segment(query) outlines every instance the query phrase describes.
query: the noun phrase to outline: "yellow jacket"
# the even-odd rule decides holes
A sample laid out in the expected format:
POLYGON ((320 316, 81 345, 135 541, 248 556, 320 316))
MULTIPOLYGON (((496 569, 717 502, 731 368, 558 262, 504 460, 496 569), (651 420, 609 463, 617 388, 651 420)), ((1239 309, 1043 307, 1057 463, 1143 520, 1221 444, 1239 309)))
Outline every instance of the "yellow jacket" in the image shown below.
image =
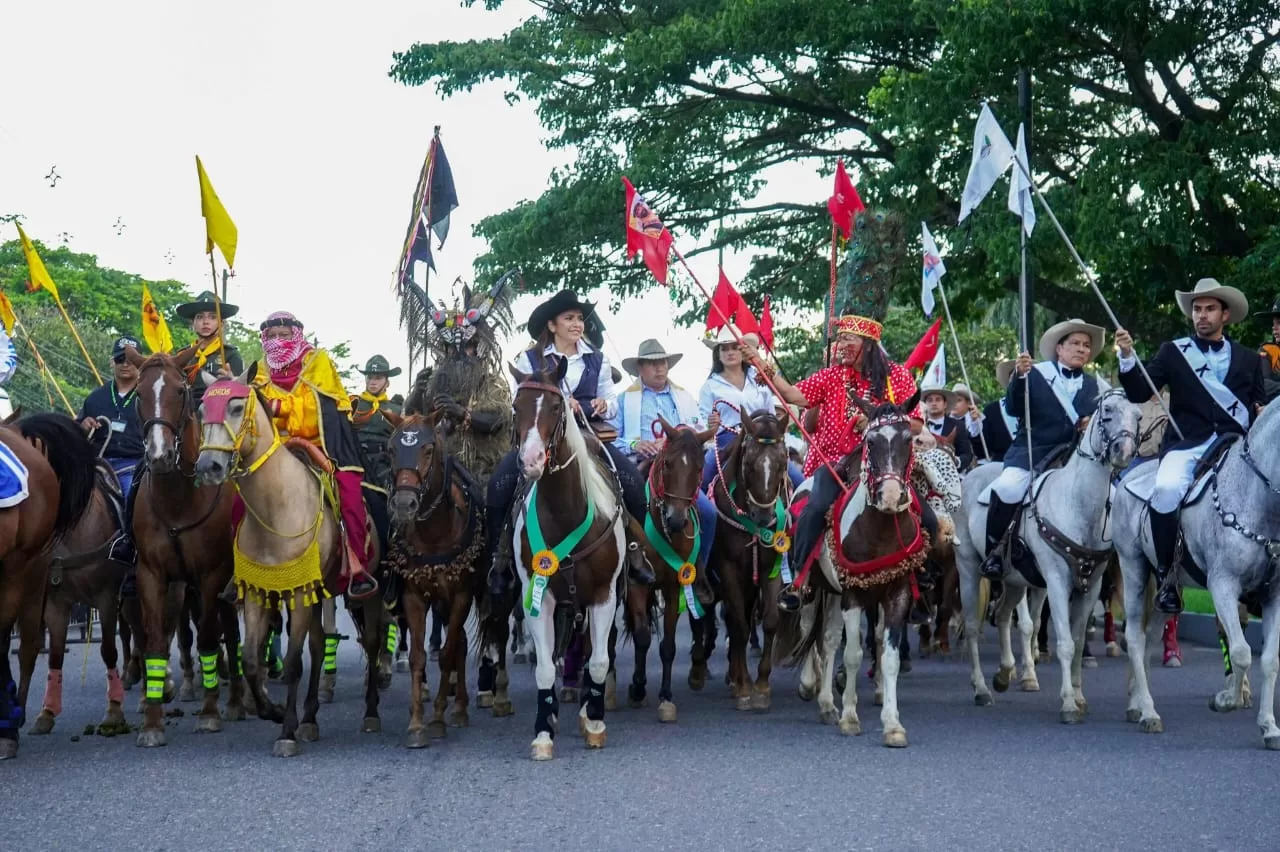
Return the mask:
POLYGON ((337 370, 328 354, 324 350, 316 349, 304 355, 302 370, 292 390, 286 390, 272 383, 269 369, 264 361, 259 361, 254 372, 253 384, 271 403, 272 417, 279 432, 314 442, 323 438, 320 416, 320 396, 327 396, 335 402, 340 412, 349 416, 350 401, 337 370))

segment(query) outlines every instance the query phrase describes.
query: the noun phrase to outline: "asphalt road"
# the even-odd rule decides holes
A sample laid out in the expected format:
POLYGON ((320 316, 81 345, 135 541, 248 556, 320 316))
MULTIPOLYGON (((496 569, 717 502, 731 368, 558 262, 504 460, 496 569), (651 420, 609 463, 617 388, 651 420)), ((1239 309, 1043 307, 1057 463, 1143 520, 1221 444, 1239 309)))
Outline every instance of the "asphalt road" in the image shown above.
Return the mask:
MULTIPOLYGON (((360 734, 362 657, 352 641, 342 644, 337 701, 320 709, 321 739, 289 761, 270 756, 278 726, 255 720, 227 725, 223 733, 196 735, 191 715, 171 722, 167 747, 143 751, 130 738, 74 737, 102 717, 105 683, 96 644, 81 685, 84 645, 72 646, 67 660, 63 715, 49 737, 23 736, 19 758, 0 765, 0 847, 6 850, 189 849, 757 849, 1280 849, 1280 755, 1264 751, 1251 711, 1221 716, 1207 709, 1208 696, 1222 685, 1216 650, 1185 646, 1186 666, 1153 672, 1153 688, 1167 733, 1146 736, 1124 721, 1124 661, 1108 658, 1084 675, 1091 716, 1073 728, 1057 722, 1057 664, 1040 666, 1041 694, 1005 693, 989 708, 974 707, 963 660, 919 660, 900 682, 900 707, 911 744, 907 750, 884 749, 868 680, 859 680, 863 737, 849 738, 818 722, 816 706, 795 696, 796 671, 776 670, 771 713, 737 712, 723 683, 724 659, 718 650, 711 684, 699 695, 687 689, 687 637, 683 637, 675 684, 680 723, 662 726, 656 719, 657 643, 650 659, 651 706, 608 713, 608 748, 588 753, 571 723, 563 726, 553 763, 530 761, 534 688, 531 668, 522 667, 511 674, 516 716, 499 720, 472 706, 471 725, 418 752, 401 746, 408 713, 407 675, 397 674, 383 701, 383 734, 360 734)), ((27 713, 30 720, 39 710, 45 674, 42 655, 27 713)), ((630 646, 620 651, 620 685, 631 678, 630 646)), ((125 702, 130 719, 136 721, 137 686, 125 702)))

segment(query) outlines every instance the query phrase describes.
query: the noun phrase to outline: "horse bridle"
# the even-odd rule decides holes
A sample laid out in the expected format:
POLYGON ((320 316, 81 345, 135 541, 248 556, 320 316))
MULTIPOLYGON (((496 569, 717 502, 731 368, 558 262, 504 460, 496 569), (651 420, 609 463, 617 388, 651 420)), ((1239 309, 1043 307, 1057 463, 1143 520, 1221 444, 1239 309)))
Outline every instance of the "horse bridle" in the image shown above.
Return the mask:
POLYGON ((906 415, 899 413, 884 414, 869 422, 863 433, 860 476, 864 480, 869 493, 885 482, 896 481, 904 489, 910 489, 908 478, 914 466, 915 447, 913 442, 909 442, 908 456, 904 473, 899 473, 896 469, 876 474, 872 473, 868 455, 869 443, 865 438, 874 430, 885 426, 910 425, 906 415))
MULTIPOLYGON (((523 390, 535 390, 545 393, 552 393, 560 397, 565 406, 560 419, 545 443, 548 463, 547 473, 554 473, 568 466, 573 461, 574 455, 563 463, 557 465, 552 463, 556 457, 560 442, 564 439, 569 416, 565 393, 557 386, 533 380, 527 380, 518 384, 516 388, 516 394, 523 390)), ((516 429, 512 429, 512 436, 513 448, 517 447, 520 439, 516 429)), ((535 421, 534 428, 538 427, 535 421)))
POLYGON ((1115 444, 1126 437, 1132 438, 1135 442, 1135 448, 1140 442, 1139 435, 1135 431, 1125 428, 1112 435, 1106 426, 1111 416, 1099 416, 1096 412, 1101 410, 1102 402, 1109 397, 1123 395, 1124 391, 1118 388, 1109 390, 1099 397, 1095 414, 1089 418, 1091 422, 1096 417, 1098 421, 1103 443, 1101 454, 1093 453, 1091 446, 1087 452, 1082 447, 1086 442, 1082 439, 1076 442, 1075 453, 1081 457, 1093 461, 1102 461, 1110 456, 1111 450, 1115 444))
MULTIPOLYGON (((756 499, 750 490, 750 484, 746 482, 743 474, 746 462, 745 446, 739 453, 738 462, 737 481, 743 482, 743 489, 748 503, 758 508, 771 508, 775 505, 776 501, 784 496, 785 484, 789 481, 785 473, 786 466, 784 460, 783 473, 780 475, 776 491, 772 498, 763 502, 756 499)), ((777 438, 761 438, 754 435, 745 426, 740 430, 741 441, 748 440, 762 446, 772 446, 777 444, 777 438)), ((750 416, 753 424, 757 418, 763 419, 768 418, 777 423, 777 418, 770 412, 758 412, 750 416)))
MULTIPOLYGON (((668 499, 686 503, 691 505, 696 499, 698 490, 695 486, 694 492, 688 495, 669 495, 665 488, 664 479, 657 475, 665 461, 669 442, 665 442, 650 464, 649 477, 652 493, 661 501, 668 499)), ((660 438, 661 424, 655 419, 651 428, 655 438, 660 438)), ((692 427, 681 425, 674 427, 677 431, 682 430, 693 432, 692 427)))
POLYGON ((200 451, 211 450, 228 452, 231 456, 227 478, 232 479, 250 475, 260 468, 283 445, 279 433, 270 417, 268 419, 271 426, 272 444, 261 456, 246 467, 238 467, 244 456, 244 442, 246 438, 252 439, 249 448, 250 452, 255 448, 260 437, 257 431, 254 405, 260 402, 257 388, 248 385, 249 392, 245 397, 245 407, 242 413, 240 427, 232 434, 224 421, 219 424, 233 437, 231 445, 211 444, 205 442, 202 435, 200 446, 200 451))
MULTIPOLYGON (((175 442, 175 452, 180 461, 181 457, 183 435, 189 415, 193 413, 193 396, 191 386, 183 377, 182 386, 182 403, 177 424, 163 417, 153 417, 143 422, 141 429, 144 438, 154 426, 163 426, 173 433, 175 442)), ((163 371, 169 368, 167 364, 157 360, 153 365, 163 371)), ((141 384, 142 371, 139 370, 139 384, 141 384)))
MULTIPOLYGON (((418 498, 419 507, 414 519, 419 521, 427 519, 443 503, 448 487, 447 477, 444 478, 443 486, 432 502, 423 508, 427 488, 440 457, 437 437, 433 429, 428 428, 431 437, 429 442, 433 448, 431 463, 425 474, 419 471, 417 466, 404 466, 397 460, 393 475, 393 485, 391 496, 402 493, 410 493, 418 498), (418 479, 417 486, 403 485, 394 485, 395 480, 399 478, 399 474, 406 471, 412 472, 418 479)), ((392 436, 408 434, 401 428, 392 436)))

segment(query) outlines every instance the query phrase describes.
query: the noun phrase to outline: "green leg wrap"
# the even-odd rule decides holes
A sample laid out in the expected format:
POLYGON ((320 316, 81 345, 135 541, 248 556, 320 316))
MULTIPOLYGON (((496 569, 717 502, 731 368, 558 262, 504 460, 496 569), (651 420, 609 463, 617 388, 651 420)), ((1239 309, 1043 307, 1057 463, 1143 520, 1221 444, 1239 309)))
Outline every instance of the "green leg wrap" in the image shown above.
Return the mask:
POLYGON ((145 696, 147 701, 157 703, 163 703, 165 682, 167 673, 167 657, 145 657, 145 696))
POLYGON ((386 641, 386 651, 394 657, 398 647, 399 641, 399 631, 398 624, 393 621, 387 626, 386 641))
POLYGON ((243 677, 244 672, 243 667, 243 647, 242 643, 237 642, 235 649, 235 658, 234 662, 235 672, 237 677, 243 677))
POLYGON ((1233 672, 1233 667, 1231 661, 1227 638, 1223 634, 1219 634, 1219 641, 1222 652, 1224 664, 1224 672, 1225 676, 1231 676, 1233 672))
POLYGON ((337 652, 340 639, 339 634, 326 634, 325 639, 325 652, 323 666, 323 672, 332 674, 337 672, 337 652))
POLYGON ((200 662, 202 673, 202 681, 205 689, 216 689, 219 685, 217 666, 218 655, 216 651, 211 654, 200 654, 200 662))
POLYGON ((279 634, 276 630, 271 630, 268 635, 263 651, 263 662, 269 666, 279 657, 279 634))

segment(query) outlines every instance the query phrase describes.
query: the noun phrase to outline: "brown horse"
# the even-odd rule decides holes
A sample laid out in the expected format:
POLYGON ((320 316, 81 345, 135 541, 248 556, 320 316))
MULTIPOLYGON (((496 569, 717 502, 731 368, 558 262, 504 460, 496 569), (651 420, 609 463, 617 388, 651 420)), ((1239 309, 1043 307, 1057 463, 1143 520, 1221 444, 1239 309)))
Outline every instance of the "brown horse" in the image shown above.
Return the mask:
POLYGON ((76 423, 61 415, 45 414, 27 418, 15 427, 0 426, 0 444, 27 469, 26 498, 0 509, 0 760, 17 756, 20 730, 25 723, 25 707, 31 679, 42 638, 42 605, 48 574, 47 554, 76 524, 91 500, 95 452, 76 423), (10 637, 16 621, 20 631, 19 682, 13 680, 10 668, 10 637))
POLYGON ((591 647, 578 723, 589 748, 602 748, 606 741, 604 688, 609 666, 610 635, 617 603, 616 593, 625 555, 624 509, 607 472, 598 459, 602 451, 593 435, 589 440, 580 429, 560 388, 568 362, 556 358, 554 371, 526 375, 512 368, 517 385, 514 403, 517 456, 524 478, 515 498, 516 512, 513 536, 515 562, 524 588, 522 602, 536 651, 537 715, 531 756, 536 760, 551 760, 559 709, 554 689, 557 603, 564 607, 566 631, 585 614, 591 647))
MULTIPOLYGON (((459 728, 468 725, 466 678, 467 639, 464 626, 475 602, 484 594, 486 573, 476 569, 484 551, 485 528, 482 499, 473 486, 469 473, 449 455, 446 444, 449 421, 415 415, 406 418, 388 440, 393 466, 393 488, 388 505, 397 540, 388 561, 404 579, 402 599, 408 625, 411 711, 406 743, 409 748, 425 748, 431 738, 443 738, 446 733, 445 712, 451 684, 455 700, 449 724, 459 728), (440 676, 432 721, 424 724, 423 707, 427 684, 426 670, 427 614, 440 601, 448 612, 444 644, 438 656, 440 676)), ((497 696, 490 689, 489 700, 495 716, 509 716, 513 711, 507 688, 505 665, 497 671, 497 696)))
MULTIPOLYGON (((789 540, 785 532, 787 507, 790 497, 784 425, 772 411, 741 412, 742 428, 720 459, 720 473, 710 487, 719 518, 710 559, 719 569, 719 595, 723 602, 729 642, 729 669, 726 680, 732 689, 738 710, 769 710, 771 702, 770 678, 773 664, 773 646, 779 618, 777 598, 783 582, 782 571, 789 540), (747 666, 749 635, 757 605, 760 609, 764 640, 756 680, 752 682, 747 666)), ((694 664, 705 672, 706 652, 698 659, 696 646, 694 664)))
POLYGON ((908 741, 897 710, 897 676, 899 672, 899 648, 912 599, 912 575, 922 565, 931 545, 923 525, 918 498, 909 483, 913 448, 908 420, 903 412, 914 407, 914 398, 903 407, 884 405, 874 409, 856 396, 853 400, 869 418, 861 447, 846 460, 852 490, 832 508, 832 526, 819 549, 819 570, 815 572, 816 599, 804 609, 801 619, 804 636, 792 658, 805 660, 801 678, 801 696, 818 691, 820 717, 825 724, 839 721, 842 734, 855 735, 862 733, 856 710, 857 674, 863 653, 861 637, 863 611, 879 612, 886 631, 878 667, 884 690, 882 716, 885 746, 905 747, 908 741), (834 661, 844 630, 846 679, 843 695, 843 715, 837 714, 832 690, 834 661))
POLYGON ((661 722, 677 722, 677 711, 671 687, 672 669, 676 653, 676 633, 681 613, 687 611, 693 616, 702 609, 693 592, 693 583, 708 566, 697 565, 701 536, 709 533, 700 530, 695 501, 700 484, 704 455, 704 445, 715 431, 696 432, 688 426, 673 427, 660 416, 659 421, 665 439, 661 450, 648 467, 648 513, 645 520, 646 556, 656 570, 657 582, 651 586, 632 584, 627 588, 626 626, 635 648, 635 668, 628 695, 632 707, 642 706, 646 696, 646 661, 651 642, 651 612, 655 611, 659 590, 665 603, 662 639, 659 648, 663 671, 659 694, 658 717, 661 722))
POLYGON ((169 600, 170 584, 182 584, 198 590, 201 605, 196 640, 203 676, 204 702, 196 721, 196 732, 220 732, 223 718, 233 721, 244 720, 243 681, 237 666, 230 665, 230 695, 224 717, 219 712, 219 680, 216 666, 220 639, 224 639, 228 661, 239 659, 239 624, 234 606, 218 597, 232 577, 231 487, 198 488, 193 476, 201 442, 195 402, 184 371, 195 354, 191 347, 173 355, 155 354, 145 358, 130 348, 126 356, 140 370, 136 402, 144 439, 143 467, 138 471, 132 522, 137 555, 137 592, 142 612, 145 700, 144 722, 136 743, 144 748, 165 745, 163 704, 171 640, 178 611, 169 600))

